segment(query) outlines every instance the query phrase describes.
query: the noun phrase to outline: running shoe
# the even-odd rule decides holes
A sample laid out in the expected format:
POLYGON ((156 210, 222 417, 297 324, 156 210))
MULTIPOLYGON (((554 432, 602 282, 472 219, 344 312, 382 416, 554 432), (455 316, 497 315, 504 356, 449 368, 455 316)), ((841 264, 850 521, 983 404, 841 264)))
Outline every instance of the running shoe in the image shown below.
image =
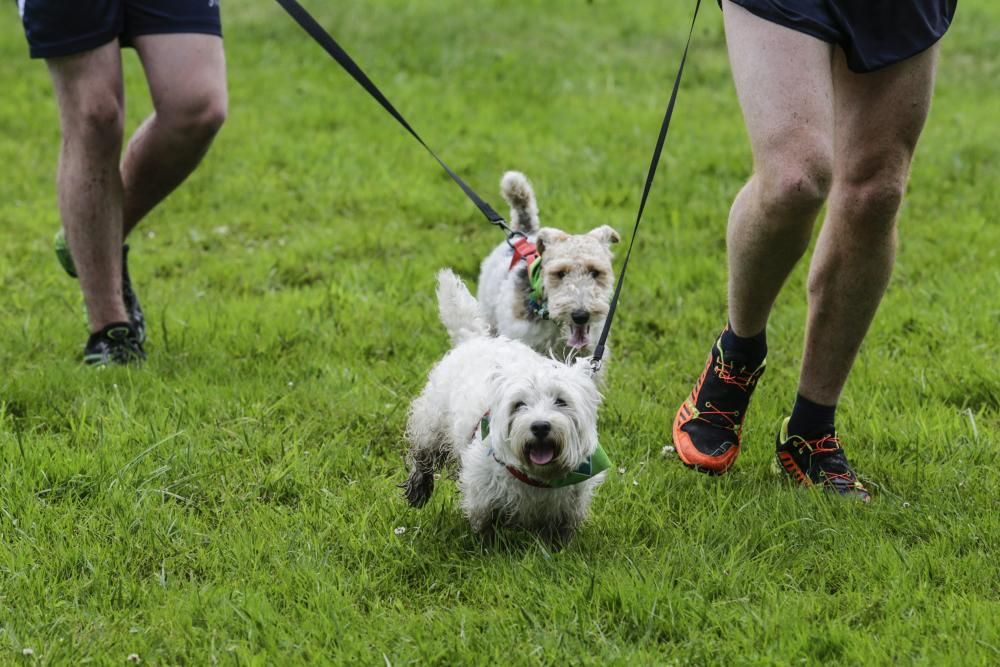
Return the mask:
POLYGON ((99 331, 91 334, 84 348, 83 359, 86 364, 96 366, 105 366, 109 364, 124 365, 141 361, 145 359, 145 354, 142 344, 132 324, 128 322, 111 323, 99 331))
POLYGON ((757 365, 749 364, 743 356, 722 350, 720 335, 715 344, 704 370, 687 400, 680 407, 673 422, 673 440, 678 456, 685 465, 710 474, 722 475, 730 468, 739 454, 743 425, 751 396, 765 369, 766 360, 757 365))
POLYGON ((798 484, 807 487, 817 485, 825 490, 848 496, 852 496, 864 502, 869 502, 871 497, 869 493, 858 479, 849 463, 836 433, 830 433, 808 440, 797 435, 788 435, 789 417, 783 421, 776 443, 776 457, 778 465, 798 484))

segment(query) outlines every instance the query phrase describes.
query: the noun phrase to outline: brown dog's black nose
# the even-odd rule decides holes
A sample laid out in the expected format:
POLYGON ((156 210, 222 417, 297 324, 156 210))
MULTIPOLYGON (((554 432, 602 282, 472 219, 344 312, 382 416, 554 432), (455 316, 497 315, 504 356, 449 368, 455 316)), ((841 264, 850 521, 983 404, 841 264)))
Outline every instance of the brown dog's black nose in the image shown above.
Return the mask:
POLYGON ((571 317, 573 322, 578 325, 583 325, 588 323, 590 318, 590 314, 588 311, 580 309, 582 310, 575 310, 571 313, 571 317))
POLYGON ((530 427, 531 431, 534 436, 539 439, 545 438, 551 432, 551 423, 548 421, 534 421, 530 427))

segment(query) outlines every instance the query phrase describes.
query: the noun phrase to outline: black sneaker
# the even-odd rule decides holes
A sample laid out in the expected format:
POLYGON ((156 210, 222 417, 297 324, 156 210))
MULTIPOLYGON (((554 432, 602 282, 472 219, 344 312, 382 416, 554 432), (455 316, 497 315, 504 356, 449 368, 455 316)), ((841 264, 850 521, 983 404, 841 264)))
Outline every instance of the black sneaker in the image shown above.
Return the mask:
POLYGON ((146 342, 146 325, 144 315, 138 298, 132 286, 128 270, 128 262, 129 244, 123 245, 122 268, 122 291, 124 306, 130 321, 134 328, 139 340, 140 344, 146 342))
POLYGON ((743 425, 751 396, 765 369, 766 360, 751 368, 742 356, 721 350, 721 336, 717 340, 703 372, 688 398, 677 411, 673 425, 673 440, 678 456, 685 465, 710 474, 723 474, 730 468, 739 454, 743 425))
POLYGON ((129 322, 111 323, 90 336, 84 349, 83 360, 87 365, 101 366, 112 364, 124 365, 141 361, 145 359, 145 354, 143 346, 133 325, 129 322))
MULTIPOLYGON (((139 300, 131 284, 127 263, 129 248, 128 244, 124 244, 122 258, 122 290, 124 306, 127 314, 139 337, 140 342, 144 343, 146 339, 146 324, 139 300)), ((78 277, 73 259, 68 247, 63 230, 60 229, 56 234, 54 240, 54 247, 56 256, 62 268, 69 276, 74 278, 78 277)))
POLYGON ((870 494, 860 482, 848 461, 836 433, 822 435, 814 439, 807 440, 797 435, 788 436, 789 418, 785 418, 776 440, 776 457, 778 465, 802 486, 818 485, 826 490, 847 496, 852 496, 864 502, 870 502, 870 494))

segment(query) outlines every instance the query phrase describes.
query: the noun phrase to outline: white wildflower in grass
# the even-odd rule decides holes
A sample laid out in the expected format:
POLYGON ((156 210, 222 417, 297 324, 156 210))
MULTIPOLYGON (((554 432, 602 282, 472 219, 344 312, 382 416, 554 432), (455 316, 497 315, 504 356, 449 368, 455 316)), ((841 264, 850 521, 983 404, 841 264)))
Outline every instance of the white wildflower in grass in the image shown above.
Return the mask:
POLYGON ((393 532, 394 532, 395 535, 400 536, 406 533, 407 529, 405 526, 400 526, 395 528, 393 532))
POLYGON ((34 652, 33 648, 29 647, 24 647, 22 650, 22 655, 27 656, 33 656, 34 652))
POLYGON ((134 664, 138 664, 142 661, 139 655, 135 653, 128 654, 127 661, 134 664))
POLYGON ((670 457, 674 455, 676 451, 674 445, 665 445, 661 450, 661 455, 664 457, 670 457))
POLYGON ((624 475, 626 472, 626 468, 624 467, 620 467, 618 468, 618 472, 620 475, 624 475))

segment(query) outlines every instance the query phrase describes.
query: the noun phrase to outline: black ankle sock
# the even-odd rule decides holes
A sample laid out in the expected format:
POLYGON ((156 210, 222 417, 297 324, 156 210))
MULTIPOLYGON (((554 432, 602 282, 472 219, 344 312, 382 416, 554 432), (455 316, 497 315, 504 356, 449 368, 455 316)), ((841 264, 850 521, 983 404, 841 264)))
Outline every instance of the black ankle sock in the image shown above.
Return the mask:
POLYGON ((834 429, 836 405, 830 406, 820 405, 798 394, 796 399, 788 426, 788 434, 792 434, 807 438, 834 433, 834 429))
POLYGON ((767 355, 766 328, 756 335, 749 337, 740 337, 733 332, 731 323, 726 328, 723 332, 721 338, 721 345, 723 350, 736 353, 744 357, 747 364, 752 371, 763 362, 767 355))

